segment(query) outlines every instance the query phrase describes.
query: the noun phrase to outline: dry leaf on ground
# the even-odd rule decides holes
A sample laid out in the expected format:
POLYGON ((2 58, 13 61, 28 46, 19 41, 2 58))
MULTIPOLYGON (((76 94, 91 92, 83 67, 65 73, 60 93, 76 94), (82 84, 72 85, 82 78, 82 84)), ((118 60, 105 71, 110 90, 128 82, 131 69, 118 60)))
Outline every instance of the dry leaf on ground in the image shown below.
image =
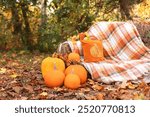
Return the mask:
POLYGON ((6 68, 0 68, 0 74, 2 74, 6 73, 6 68))
POLYGON ((104 95, 102 93, 98 93, 96 96, 97 100, 104 100, 104 95))

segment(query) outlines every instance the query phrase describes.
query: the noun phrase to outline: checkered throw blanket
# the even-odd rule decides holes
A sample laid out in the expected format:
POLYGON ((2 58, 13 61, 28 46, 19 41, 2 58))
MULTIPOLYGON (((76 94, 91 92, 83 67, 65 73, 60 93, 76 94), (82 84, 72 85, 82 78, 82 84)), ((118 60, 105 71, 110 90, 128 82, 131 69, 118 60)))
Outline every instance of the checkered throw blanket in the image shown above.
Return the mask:
MULTIPOLYGON (((93 79, 99 82, 110 83, 118 81, 123 81, 127 80, 140 81, 143 76, 150 73, 150 49, 147 48, 142 41, 138 32, 135 26, 132 22, 98 22, 90 27, 88 31, 87 31, 90 36, 94 36, 98 38, 96 39, 103 40, 103 46, 105 55, 105 59, 104 61, 87 63, 83 61, 82 63, 89 72, 91 74, 92 78, 93 79)), ((79 42, 75 43, 77 44, 72 44, 72 43, 68 41, 69 44, 72 50, 77 49, 79 50, 80 55, 83 55, 82 50, 81 43, 79 42)), ((148 78, 149 80, 150 82, 150 78, 148 78)))

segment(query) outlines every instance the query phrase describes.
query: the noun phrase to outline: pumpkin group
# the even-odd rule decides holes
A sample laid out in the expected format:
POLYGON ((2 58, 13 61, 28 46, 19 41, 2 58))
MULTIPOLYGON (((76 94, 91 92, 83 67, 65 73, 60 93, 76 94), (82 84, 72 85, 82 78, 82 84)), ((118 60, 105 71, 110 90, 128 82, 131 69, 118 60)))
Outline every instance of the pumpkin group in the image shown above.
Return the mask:
MULTIPOLYGON (((71 65, 65 69, 65 64, 63 60, 59 58, 46 57, 42 62, 41 67, 42 74, 44 81, 47 86, 52 88, 55 87, 59 87, 63 85, 63 83, 65 87, 71 89, 75 89, 79 88, 81 84, 85 83, 87 79, 87 72, 83 66, 79 65, 71 65)), ((68 55, 68 60, 80 61, 80 57, 78 53, 73 52, 68 55)))

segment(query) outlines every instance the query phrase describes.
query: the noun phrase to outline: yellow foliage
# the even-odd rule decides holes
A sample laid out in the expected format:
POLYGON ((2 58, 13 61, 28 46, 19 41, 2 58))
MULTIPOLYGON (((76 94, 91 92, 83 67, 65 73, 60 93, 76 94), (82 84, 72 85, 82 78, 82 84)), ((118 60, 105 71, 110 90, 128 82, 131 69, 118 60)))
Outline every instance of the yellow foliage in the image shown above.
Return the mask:
POLYGON ((11 10, 6 10, 2 13, 4 17, 8 20, 9 20, 13 17, 12 16, 11 10))
POLYGON ((140 17, 142 19, 149 19, 150 17, 150 0, 145 0, 145 1, 137 5, 135 5, 133 11, 134 15, 140 17))

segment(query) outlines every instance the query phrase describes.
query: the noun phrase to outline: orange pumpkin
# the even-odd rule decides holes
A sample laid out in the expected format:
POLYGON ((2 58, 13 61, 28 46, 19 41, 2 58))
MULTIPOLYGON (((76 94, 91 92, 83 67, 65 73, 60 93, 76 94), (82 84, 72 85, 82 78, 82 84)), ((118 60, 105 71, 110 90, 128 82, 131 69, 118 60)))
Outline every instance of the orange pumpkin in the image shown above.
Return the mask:
POLYGON ((49 71, 44 75, 44 79, 45 83, 48 87, 57 87, 62 86, 65 78, 65 74, 60 70, 56 70, 58 69, 49 71))
POLYGON ((78 61, 79 63, 80 59, 80 55, 77 53, 73 52, 68 55, 68 60, 71 60, 78 61))
POLYGON ((80 87, 80 79, 78 75, 70 73, 71 74, 68 74, 65 78, 64 82, 64 86, 71 89, 76 89, 80 87))
POLYGON ((67 75, 73 72, 75 74, 79 76, 81 83, 82 84, 86 82, 87 78, 87 72, 85 68, 83 66, 79 65, 70 65, 70 66, 66 68, 65 73, 67 75))
POLYGON ((48 58, 46 58, 42 61, 41 68, 42 74, 44 78, 44 75, 49 71, 54 70, 54 64, 56 68, 56 69, 60 70, 64 72, 65 68, 65 66, 64 61, 58 58, 46 57, 48 58))

